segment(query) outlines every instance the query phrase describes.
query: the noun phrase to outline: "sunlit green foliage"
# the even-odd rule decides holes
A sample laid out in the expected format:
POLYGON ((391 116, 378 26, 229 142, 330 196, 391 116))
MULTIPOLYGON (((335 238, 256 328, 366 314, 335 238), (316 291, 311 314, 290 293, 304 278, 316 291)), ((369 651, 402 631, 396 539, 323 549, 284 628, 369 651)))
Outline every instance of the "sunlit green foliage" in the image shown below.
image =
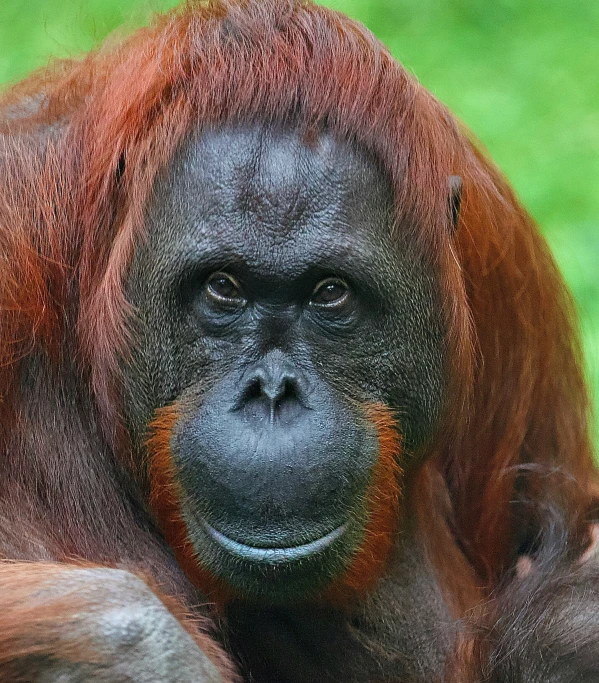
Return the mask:
MULTIPOLYGON (((581 317, 588 367, 599 405, 599 86, 599 1, 591 0, 330 0, 325 3, 364 22, 417 77, 473 129, 509 178, 546 233, 577 300, 581 317)), ((177 4, 171 0, 2 0, 0 4, 0 83, 14 81, 46 62, 49 55, 65 56, 87 51, 118 26, 130 28, 145 22, 152 12, 177 4)))

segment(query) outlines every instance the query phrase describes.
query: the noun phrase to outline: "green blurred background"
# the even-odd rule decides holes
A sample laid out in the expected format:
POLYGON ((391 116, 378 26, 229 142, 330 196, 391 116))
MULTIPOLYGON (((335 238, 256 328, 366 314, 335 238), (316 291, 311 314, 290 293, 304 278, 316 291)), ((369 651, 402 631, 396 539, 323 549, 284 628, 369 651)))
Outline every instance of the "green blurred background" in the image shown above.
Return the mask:
MULTIPOLYGON (((447 104, 477 135, 512 182, 520 196, 542 226, 576 298, 580 314, 589 377, 593 386, 596 406, 599 401, 599 0, 330 0, 326 3, 365 23, 423 83, 447 104)), ((76 55, 93 47, 114 29, 123 25, 126 31, 146 22, 153 11, 163 10, 177 3, 172 0, 0 0, 0 83, 14 82, 54 56, 76 55)))

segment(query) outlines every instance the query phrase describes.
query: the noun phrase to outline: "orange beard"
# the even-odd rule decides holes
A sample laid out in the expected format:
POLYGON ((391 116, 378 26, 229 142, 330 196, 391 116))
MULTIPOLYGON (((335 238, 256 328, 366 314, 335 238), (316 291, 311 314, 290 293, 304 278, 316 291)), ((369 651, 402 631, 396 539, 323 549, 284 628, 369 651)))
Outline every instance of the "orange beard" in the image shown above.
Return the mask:
POLYGON ((218 604, 222 604, 234 598, 234 591, 223 581, 216 577, 201 565, 189 537, 187 526, 183 518, 180 504, 182 493, 174 472, 170 446, 174 428, 180 415, 178 405, 175 403, 158 410, 155 418, 150 424, 151 435, 147 442, 147 448, 149 456, 150 507, 158 518, 166 541, 173 550, 178 562, 192 583, 201 590, 208 599, 218 604))
POLYGON ((366 405, 366 414, 377 430, 379 449, 378 459, 373 471, 372 479, 366 493, 368 520, 364 534, 364 540, 357 550, 352 562, 339 580, 326 590, 323 596, 327 602, 344 603, 370 590, 384 572, 398 530, 401 493, 401 479, 402 471, 398 461, 401 450, 401 436, 396 422, 389 408, 382 404, 366 405))
MULTIPOLYGON (((368 518, 363 541, 349 566, 338 580, 322 594, 321 599, 329 603, 343 603, 369 590, 384 571, 397 531, 399 519, 401 469, 399 465, 399 455, 401 451, 401 437, 391 411, 381 403, 366 406, 366 415, 377 430, 379 454, 366 495, 368 518)), ((236 596, 235 591, 201 565, 189 537, 187 526, 183 518, 180 503, 182 493, 174 472, 170 444, 175 425, 180 416, 178 404, 174 403, 158 410, 150 425, 151 435, 147 442, 149 458, 150 506, 158 518, 167 542, 173 549, 178 562, 189 578, 210 600, 218 604, 226 603, 236 596)))

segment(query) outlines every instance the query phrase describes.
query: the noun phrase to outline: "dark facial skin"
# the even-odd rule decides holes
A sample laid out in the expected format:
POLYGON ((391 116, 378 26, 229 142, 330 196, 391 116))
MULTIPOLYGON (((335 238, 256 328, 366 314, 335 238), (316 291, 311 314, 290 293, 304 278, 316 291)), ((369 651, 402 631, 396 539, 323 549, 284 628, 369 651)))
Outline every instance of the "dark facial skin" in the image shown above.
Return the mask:
POLYGON ((183 512, 195 550, 204 565, 244 594, 269 601, 300 599, 326 586, 347 566, 361 541, 368 514, 364 500, 378 454, 377 434, 367 415, 368 404, 389 405, 400 422, 406 449, 412 453, 432 432, 443 400, 444 340, 435 283, 407 236, 391 242, 393 196, 389 182, 377 163, 364 152, 325 133, 309 144, 297 132, 255 126, 227 128, 190 137, 156 184, 147 215, 147 238, 137 251, 128 279, 127 295, 137 311, 136 344, 127 373, 127 414, 135 442, 142 443, 157 408, 176 402, 180 415, 171 442, 172 459, 183 490, 183 512))

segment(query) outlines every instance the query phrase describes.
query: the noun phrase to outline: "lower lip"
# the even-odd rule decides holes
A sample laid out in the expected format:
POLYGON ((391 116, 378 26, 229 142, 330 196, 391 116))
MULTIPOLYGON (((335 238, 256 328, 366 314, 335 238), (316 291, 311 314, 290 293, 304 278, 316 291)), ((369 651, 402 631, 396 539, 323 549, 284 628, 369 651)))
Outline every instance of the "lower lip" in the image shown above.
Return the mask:
POLYGON ((235 541, 220 532, 204 521, 203 526, 208 534, 216 543, 230 554, 241 560, 269 565, 279 565, 308 558, 323 551, 331 545, 342 536, 346 529, 346 524, 341 525, 324 536, 305 544, 281 548, 263 548, 251 546, 235 541))

